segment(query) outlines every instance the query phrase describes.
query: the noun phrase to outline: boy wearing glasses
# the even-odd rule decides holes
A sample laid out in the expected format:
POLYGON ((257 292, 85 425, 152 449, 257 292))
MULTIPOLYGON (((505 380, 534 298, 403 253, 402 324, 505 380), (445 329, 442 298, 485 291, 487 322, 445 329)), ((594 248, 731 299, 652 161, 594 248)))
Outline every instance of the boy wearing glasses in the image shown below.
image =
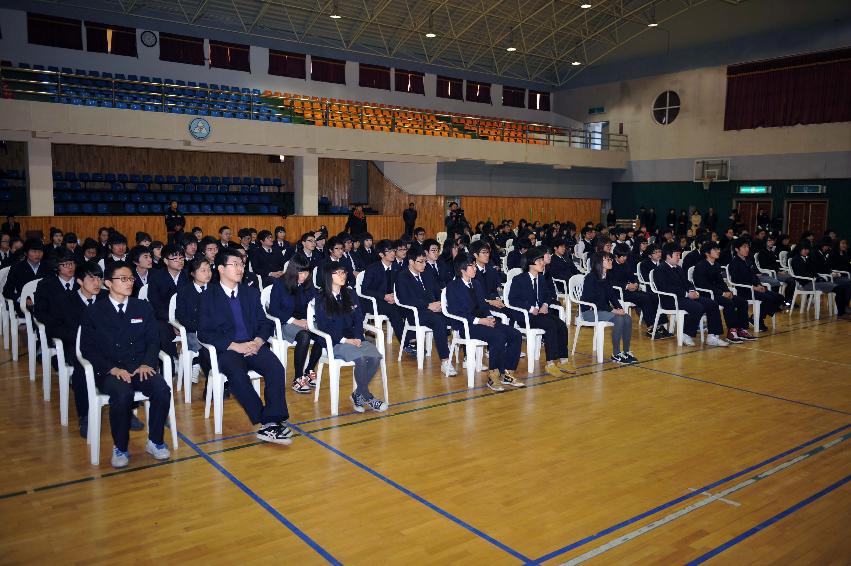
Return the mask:
POLYGON ((124 262, 114 262, 106 267, 104 283, 109 293, 108 299, 96 302, 85 310, 81 323, 80 349, 83 356, 93 365, 96 384, 99 390, 110 397, 109 411, 110 427, 114 442, 112 465, 117 468, 125 467, 129 462, 128 444, 134 393, 139 390, 151 400, 148 421, 149 436, 145 450, 159 461, 170 458, 170 452, 163 440, 164 425, 170 408, 171 391, 158 370, 159 341, 153 309, 149 303, 132 297, 134 279, 131 266, 124 262))
POLYGON ((223 249, 217 258, 218 284, 211 284, 205 292, 201 293, 198 332, 198 341, 215 346, 220 370, 227 376, 231 391, 239 401, 252 423, 260 425, 257 436, 260 441, 287 445, 291 443, 293 434, 285 422, 289 417, 285 396, 285 369, 266 344, 275 326, 266 316, 260 302, 260 293, 258 289, 242 284, 245 267, 241 255, 234 249, 223 249), (254 389, 247 373, 251 369, 263 376, 265 388, 264 396, 265 405, 254 389))
POLYGON ((177 355, 176 346, 174 342, 175 332, 168 322, 168 315, 169 303, 172 296, 177 293, 178 289, 190 281, 190 275, 184 270, 185 258, 181 248, 173 244, 162 247, 162 256, 165 269, 149 271, 149 283, 148 298, 154 310, 158 325, 161 342, 161 349, 173 357, 177 355))

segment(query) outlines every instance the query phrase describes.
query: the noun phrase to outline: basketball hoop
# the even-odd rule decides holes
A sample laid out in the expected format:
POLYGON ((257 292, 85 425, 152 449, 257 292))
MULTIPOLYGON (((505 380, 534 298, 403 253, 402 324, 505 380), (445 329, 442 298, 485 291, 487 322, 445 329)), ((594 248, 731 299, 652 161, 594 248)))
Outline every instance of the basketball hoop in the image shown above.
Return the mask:
POLYGON ((713 180, 714 180, 712 177, 706 176, 702 178, 703 189, 708 191, 713 180))

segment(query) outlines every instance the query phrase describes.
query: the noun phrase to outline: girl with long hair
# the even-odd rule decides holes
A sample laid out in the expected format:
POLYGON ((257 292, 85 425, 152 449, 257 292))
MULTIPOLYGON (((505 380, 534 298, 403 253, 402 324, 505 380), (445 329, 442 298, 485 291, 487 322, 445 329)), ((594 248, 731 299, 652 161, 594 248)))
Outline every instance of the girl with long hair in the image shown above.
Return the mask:
POLYGON ((608 253, 594 253, 591 258, 591 269, 584 279, 581 300, 596 305, 596 314, 590 306, 581 305, 581 318, 585 321, 612 322, 614 326, 612 330, 612 343, 613 353, 610 360, 617 364, 630 364, 638 362, 630 350, 630 345, 632 329, 632 320, 622 307, 619 294, 614 289, 607 279, 607 272, 612 268, 613 256, 608 253))

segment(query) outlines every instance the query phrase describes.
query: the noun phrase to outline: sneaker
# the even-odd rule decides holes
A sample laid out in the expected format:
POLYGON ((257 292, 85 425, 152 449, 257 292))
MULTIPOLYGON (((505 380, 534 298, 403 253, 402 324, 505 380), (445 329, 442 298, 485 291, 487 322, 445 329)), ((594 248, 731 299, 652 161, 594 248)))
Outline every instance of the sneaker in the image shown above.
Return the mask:
POLYGON ((686 346, 695 346, 695 343, 693 338, 689 336, 684 334, 682 338, 683 345, 686 346))
POLYGON ((633 355, 631 351, 626 351, 628 352, 623 352, 621 353, 621 357, 626 363, 633 364, 638 363, 638 362, 637 358, 633 355))
POLYGON ((364 405, 364 401, 362 397, 354 392, 350 396, 353 406, 353 410, 360 413, 364 413, 365 411, 364 405))
POLYGON ((564 362, 564 363, 557 364, 557 366, 562 373, 567 374, 576 374, 577 372, 568 362, 564 362))
POLYGON ((131 417, 130 429, 133 431, 139 431, 144 430, 145 426, 143 422, 134 414, 132 414, 131 417))
POLYGON ((310 388, 316 388, 317 384, 317 376, 315 371, 311 370, 307 373, 308 380, 308 384, 310 388))
POLYGON ((505 391, 503 387, 497 383, 496 379, 500 378, 500 374, 498 370, 490 370, 488 372, 487 387, 495 392, 500 392, 505 391))
POLYGON ((749 341, 754 341, 758 339, 758 338, 752 335, 745 329, 737 329, 737 333, 738 337, 742 340, 749 341))
POLYGON ((288 427, 277 424, 268 424, 260 427, 256 436, 259 441, 287 445, 292 444, 292 433, 288 427))
POLYGON ((501 384, 519 388, 527 385, 520 381, 507 370, 501 374, 501 380, 500 378, 501 384))
POLYGON ((170 456, 170 451, 165 443, 160 444, 156 444, 149 439, 146 444, 146 452, 151 455, 157 460, 167 460, 170 456))
POLYGON ((191 382, 196 385, 199 381, 199 377, 201 370, 201 368, 199 364, 194 364, 192 369, 192 373, 191 382))
POLYGON ((623 358, 621 353, 616 353, 618 354, 613 354, 610 358, 610 362, 620 365, 625 365, 629 363, 623 358))
POLYGON ((88 428, 88 417, 84 416, 79 418, 79 433, 82 438, 87 438, 88 428))
POLYGON ((122 468, 127 466, 129 462, 129 452, 119 450, 117 447, 113 447, 113 453, 111 463, 114 468, 122 468))
POLYGON ((545 365, 545 372, 554 377, 563 377, 564 373, 555 363, 545 365))
POLYGON ((387 410, 389 405, 381 399, 374 397, 365 402, 365 406, 372 410, 376 412, 383 412, 387 410))
POLYGON ((725 347, 729 346, 729 343, 725 341, 718 336, 713 334, 709 334, 706 340, 706 344, 709 346, 725 347))
POLYGON ((736 329, 729 329, 726 338, 730 343, 739 344, 745 341, 741 338, 740 338, 736 329))
POLYGON ((403 347, 403 351, 404 353, 416 358, 417 355, 415 346, 413 344, 409 344, 403 347))
POLYGON ((279 436, 285 439, 291 440, 294 436, 294 432, 292 430, 285 421, 278 421, 277 425, 279 429, 279 436))
POLYGON ((305 394, 310 393, 311 389, 309 385, 309 378, 305 375, 294 380, 292 384, 292 388, 296 393, 305 394))
POLYGON ((675 335, 670 332, 664 327, 661 326, 657 328, 656 339, 666 339, 671 338, 675 335))
POLYGON ((452 377, 457 375, 457 372, 448 359, 441 362, 441 372, 448 377, 452 377))

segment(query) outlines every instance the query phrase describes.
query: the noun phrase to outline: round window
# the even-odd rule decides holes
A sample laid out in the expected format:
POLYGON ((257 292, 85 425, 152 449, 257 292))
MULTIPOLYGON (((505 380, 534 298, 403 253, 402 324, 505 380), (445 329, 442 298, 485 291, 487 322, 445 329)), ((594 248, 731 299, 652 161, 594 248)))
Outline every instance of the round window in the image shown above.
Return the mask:
POLYGON ((653 117, 656 122, 661 125, 665 125, 669 124, 675 120, 680 110, 680 99, 677 93, 673 91, 667 91, 660 94, 655 100, 652 111, 653 117))

